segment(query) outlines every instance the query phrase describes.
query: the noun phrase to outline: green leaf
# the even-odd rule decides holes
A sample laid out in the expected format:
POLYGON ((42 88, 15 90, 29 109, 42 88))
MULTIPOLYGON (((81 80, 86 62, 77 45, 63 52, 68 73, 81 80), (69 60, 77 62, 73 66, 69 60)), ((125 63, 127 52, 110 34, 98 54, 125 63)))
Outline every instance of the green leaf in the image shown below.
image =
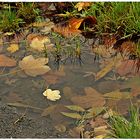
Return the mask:
POLYGON ((105 108, 106 107, 95 107, 91 108, 87 111, 91 113, 92 113, 92 115, 96 116, 102 112, 105 108))
POLYGON ((77 113, 73 113, 61 112, 63 115, 74 119, 82 119, 82 116, 81 115, 77 113))
POLYGON ((73 111, 82 112, 86 111, 85 110, 85 109, 79 106, 75 105, 67 105, 69 106, 64 106, 67 108, 73 111))

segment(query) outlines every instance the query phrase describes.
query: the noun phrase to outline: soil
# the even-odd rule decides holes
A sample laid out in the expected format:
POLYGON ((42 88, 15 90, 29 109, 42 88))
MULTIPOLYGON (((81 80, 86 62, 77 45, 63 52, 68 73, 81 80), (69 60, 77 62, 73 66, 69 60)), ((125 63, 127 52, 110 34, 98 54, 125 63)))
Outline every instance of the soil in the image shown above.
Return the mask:
POLYGON ((70 137, 67 133, 67 131, 64 133, 57 132, 52 126, 53 126, 46 118, 37 120, 33 118, 27 116, 23 116, 23 114, 17 112, 16 108, 12 107, 9 106, 2 102, 0 102, 0 138, 66 138, 70 137))

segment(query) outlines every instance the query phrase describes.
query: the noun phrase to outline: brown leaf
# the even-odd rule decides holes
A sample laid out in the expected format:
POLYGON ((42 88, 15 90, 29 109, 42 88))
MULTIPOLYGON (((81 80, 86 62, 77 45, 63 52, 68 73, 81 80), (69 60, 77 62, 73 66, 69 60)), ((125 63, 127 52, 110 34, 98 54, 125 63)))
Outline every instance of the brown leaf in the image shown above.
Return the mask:
POLYGON ((46 73, 50 70, 50 67, 46 65, 48 62, 48 58, 39 58, 35 59, 32 55, 30 55, 25 57, 20 61, 19 62, 19 66, 26 74, 34 77, 38 75, 42 75, 46 73))
POLYGON ((71 101, 75 104, 80 106, 84 108, 96 107, 100 107, 104 106, 105 102, 105 100, 102 95, 103 94, 101 94, 94 89, 90 87, 86 87, 85 90, 86 95, 84 96, 75 96, 71 98, 71 101))
POLYGON ((116 68, 116 72, 121 76, 129 76, 140 75, 140 71, 137 71, 137 69, 136 64, 134 60, 125 60, 121 61, 121 62, 120 66, 116 68))
POLYGON ((13 59, 4 55, 5 54, 1 54, 0 57, 0 67, 11 67, 16 66, 16 61, 13 59))
POLYGON ((63 91, 65 98, 69 100, 72 96, 73 97, 72 89, 69 87, 65 87, 64 86, 63 91))
POLYGON ((52 71, 50 71, 46 74, 42 76, 45 80, 46 80, 47 84, 55 84, 59 82, 62 78, 64 75, 65 77, 65 74, 64 67, 60 67, 60 69, 56 71, 50 70, 52 71))

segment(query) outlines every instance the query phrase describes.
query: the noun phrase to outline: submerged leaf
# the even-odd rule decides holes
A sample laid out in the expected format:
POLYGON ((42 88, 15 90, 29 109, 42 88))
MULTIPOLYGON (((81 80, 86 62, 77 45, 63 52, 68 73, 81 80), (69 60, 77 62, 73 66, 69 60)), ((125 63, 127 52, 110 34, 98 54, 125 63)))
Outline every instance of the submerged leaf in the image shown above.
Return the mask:
POLYGON ((80 114, 76 113, 71 113, 65 112, 61 112, 63 115, 74 119, 82 119, 82 116, 80 114))
POLYGON ((0 67, 11 67, 16 66, 16 61, 13 59, 4 55, 5 54, 1 54, 0 57, 0 67))
POLYGON ((67 108, 73 111, 82 112, 86 111, 85 110, 85 109, 79 106, 75 105, 67 105, 69 106, 64 106, 67 108))
POLYGON ((32 55, 30 55, 25 57, 20 61, 19 62, 19 66, 23 71, 24 69, 24 72, 28 75, 35 77, 35 76, 40 75, 47 73, 50 69, 50 67, 46 65, 48 62, 48 58, 39 58, 35 59, 32 55))

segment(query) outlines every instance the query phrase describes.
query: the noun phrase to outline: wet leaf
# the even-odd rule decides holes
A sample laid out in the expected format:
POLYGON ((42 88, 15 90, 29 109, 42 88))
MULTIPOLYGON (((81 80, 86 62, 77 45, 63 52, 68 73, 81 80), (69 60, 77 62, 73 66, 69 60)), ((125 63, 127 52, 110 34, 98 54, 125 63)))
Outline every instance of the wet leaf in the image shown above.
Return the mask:
POLYGON ((140 71, 137 71, 137 69, 136 64, 134 60, 125 60, 121 61, 121 62, 120 66, 116 68, 116 72, 121 76, 131 76, 140 75, 140 71))
POLYGON ((88 112, 92 113, 95 117, 96 116, 102 112, 105 108, 106 107, 93 107, 89 109, 88 108, 88 112))
POLYGON ((0 67, 11 67, 16 66, 16 61, 13 59, 4 55, 5 54, 1 54, 0 57, 0 67))
POLYGON ((69 131, 70 136, 72 136, 74 138, 80 138, 80 134, 83 134, 84 128, 84 126, 82 125, 77 127, 76 127, 69 131))
POLYGON ((122 58, 120 57, 116 58, 114 58, 114 61, 110 61, 107 65, 96 74, 95 75, 95 81, 96 81, 102 78, 113 69, 118 62, 121 61, 122 58))
POLYGON ((66 116, 70 118, 77 119, 82 119, 82 116, 80 114, 76 113, 71 113, 65 112, 61 112, 61 115, 62 113, 65 117, 66 116))
POLYGON ((85 90, 86 95, 82 96, 75 96, 71 98, 71 101, 76 105, 78 105, 84 108, 97 107, 103 107, 105 103, 105 100, 103 96, 101 95, 103 94, 101 94, 94 89, 90 87, 87 87, 83 90, 85 90))
POLYGON ((117 90, 107 93, 104 94, 104 97, 107 98, 118 100, 123 99, 130 99, 131 97, 131 93, 129 92, 121 92, 118 90, 117 90))
POLYGON ((41 115, 42 116, 46 116, 50 115, 54 110, 55 112, 55 109, 57 105, 53 105, 51 106, 50 106, 44 109, 41 115))
POLYGON ((66 131, 66 127, 62 124, 59 124, 55 126, 55 129, 60 132, 63 133, 66 131))
POLYGON ((85 109, 79 106, 75 105, 67 105, 69 106, 64 106, 67 108, 73 111, 82 112, 86 111, 85 110, 85 109))
POLYGON ((43 110, 41 108, 35 107, 21 103, 16 102, 14 103, 7 103, 8 106, 20 107, 25 108, 29 108, 39 110, 43 110))
POLYGON ((50 69, 50 67, 46 65, 48 62, 48 58, 39 58, 35 59, 32 55, 30 55, 25 57, 20 61, 19 62, 19 66, 23 71, 24 69, 24 71, 27 75, 35 77, 35 76, 40 75, 47 73, 50 69))
POLYGON ((10 45, 7 49, 8 52, 13 53, 19 50, 19 45, 17 44, 10 44, 10 45))
POLYGON ((89 7, 92 3, 90 2, 78 2, 75 6, 76 9, 77 7, 78 11, 80 11, 85 8, 89 7))
POLYGON ((68 99, 68 100, 72 97, 73 97, 72 89, 69 87, 64 87, 63 89, 63 93, 66 99, 68 99))
POLYGON ((41 52, 46 49, 47 49, 47 46, 49 46, 49 48, 51 44, 52 46, 54 45, 49 43, 51 43, 49 38, 45 36, 37 36, 33 38, 30 44, 30 47, 35 50, 41 52))
POLYGON ((60 82, 60 81, 62 78, 63 77, 66 75, 64 69, 64 67, 60 67, 60 69, 55 71, 52 70, 50 71, 46 74, 42 76, 45 80, 46 80, 47 84, 55 84, 59 82, 60 82))
POLYGON ((60 99, 61 98, 60 93, 60 92, 61 91, 57 90, 46 89, 43 93, 44 96, 47 97, 48 100, 55 101, 60 99))

